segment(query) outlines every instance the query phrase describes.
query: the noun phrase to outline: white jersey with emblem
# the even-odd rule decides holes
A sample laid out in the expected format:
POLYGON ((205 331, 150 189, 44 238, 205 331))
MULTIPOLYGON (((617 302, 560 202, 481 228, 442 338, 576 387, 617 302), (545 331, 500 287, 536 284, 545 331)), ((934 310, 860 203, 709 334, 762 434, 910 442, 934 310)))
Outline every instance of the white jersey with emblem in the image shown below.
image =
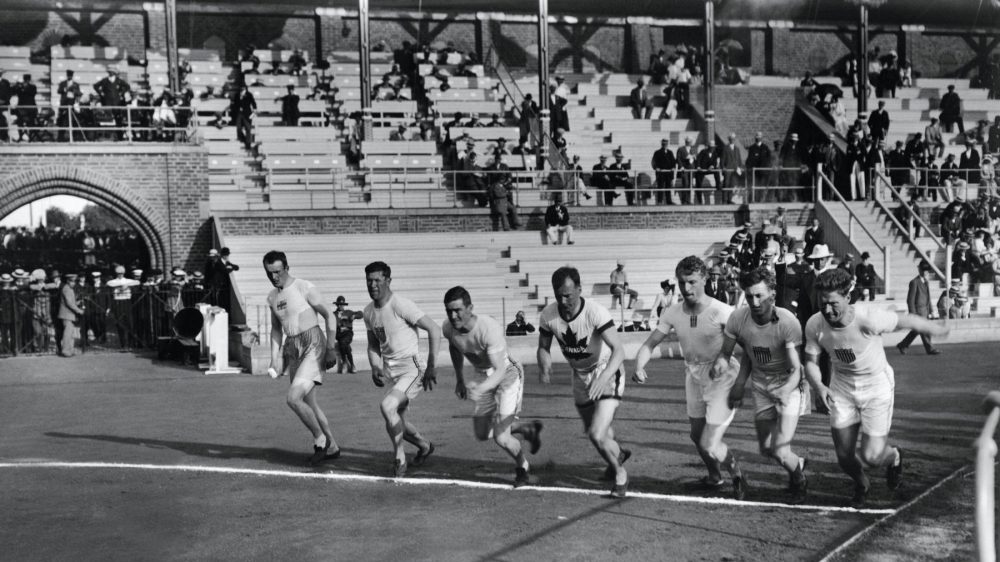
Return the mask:
POLYGON ((502 326, 494 318, 487 316, 477 316, 475 325, 468 333, 454 329, 450 322, 445 321, 442 331, 444 336, 455 349, 459 350, 462 354, 477 371, 483 374, 492 368, 490 356, 499 352, 504 352, 504 359, 507 360, 507 346, 502 326))
POLYGON ((786 381, 788 377, 788 343, 798 346, 802 344, 801 328, 794 314, 783 308, 775 307, 771 321, 762 326, 754 321, 749 307, 743 307, 735 310, 728 319, 725 330, 725 335, 731 338, 741 345, 747 357, 752 357, 752 365, 751 376, 767 384, 776 384, 786 381))
POLYGON ((805 352, 811 354, 818 355, 822 349, 828 352, 837 373, 847 376, 877 375, 884 372, 889 367, 885 354, 881 334, 896 330, 899 317, 895 311, 871 307, 866 310, 856 307, 853 321, 847 326, 840 328, 831 326, 820 313, 814 314, 807 322, 805 332, 805 352))
POLYGON ((542 310, 539 320, 539 329, 541 333, 555 337, 559 344, 562 352, 571 368, 578 371, 589 371, 610 360, 612 350, 605 345, 601 333, 608 329, 613 329, 614 323, 610 312, 600 304, 587 299, 581 299, 581 309, 575 317, 567 321, 560 317, 558 303, 552 302, 542 310))
POLYGON ((299 334, 319 324, 315 312, 307 299, 308 293, 315 288, 315 284, 302 279, 296 278, 284 288, 275 288, 271 290, 267 298, 268 303, 271 309, 281 322, 282 331, 287 336, 299 334))
POLYGON ((712 364, 721 351, 725 326, 733 310, 731 306, 712 298, 699 315, 693 315, 686 311, 684 302, 675 303, 666 309, 660 317, 656 329, 664 334, 669 334, 671 327, 676 331, 685 361, 689 364, 712 364))
POLYGON ((394 361, 417 355, 419 351, 418 342, 417 322, 425 315, 413 301, 393 294, 385 305, 381 308, 375 307, 374 302, 368 304, 363 311, 363 316, 367 330, 374 333, 379 343, 383 360, 394 361))

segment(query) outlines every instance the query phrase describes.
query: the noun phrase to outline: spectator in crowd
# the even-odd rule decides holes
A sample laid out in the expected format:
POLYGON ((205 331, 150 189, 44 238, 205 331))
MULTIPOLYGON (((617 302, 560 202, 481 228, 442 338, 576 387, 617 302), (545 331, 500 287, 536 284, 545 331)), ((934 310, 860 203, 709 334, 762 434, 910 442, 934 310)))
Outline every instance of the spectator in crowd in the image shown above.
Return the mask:
POLYGON ((728 287, 728 282, 722 278, 722 269, 717 265, 713 265, 709 271, 709 278, 705 284, 705 294, 710 297, 724 303, 729 304, 728 287))
POLYGON ((810 226, 804 231, 805 254, 812 255, 813 251, 816 246, 825 244, 825 237, 823 229, 820 225, 820 221, 818 217, 813 217, 810 226))
POLYGON ((910 176, 911 161, 905 151, 903 141, 897 140, 894 148, 888 155, 889 178, 893 185, 898 186, 906 185, 910 176))
MULTIPOLYGON (((489 202, 494 231, 502 230, 506 231, 510 230, 511 226, 508 221, 508 184, 501 178, 497 177, 493 177, 488 180, 487 198, 489 202)), ((471 153, 470 158, 474 166, 475 153, 471 153)))
POLYGON ((626 199, 626 204, 630 206, 634 205, 636 201, 635 185, 631 180, 628 172, 631 168, 631 162, 625 163, 624 156, 619 149, 614 152, 615 162, 608 167, 609 172, 610 186, 616 195, 624 194, 626 199))
POLYGON ((708 195, 708 191, 702 191, 704 179, 707 175, 712 178, 712 187, 714 187, 717 195, 721 195, 722 184, 721 173, 721 156, 716 147, 716 143, 714 139, 709 139, 706 146, 698 153, 696 164, 698 170, 695 174, 695 187, 697 191, 698 202, 701 204, 707 204, 711 201, 708 195))
POLYGON ((520 107, 518 122, 520 136, 519 141, 519 145, 523 146, 527 144, 528 140, 537 124, 538 107, 532 98, 532 94, 529 93, 525 95, 520 107))
POLYGON ((17 106, 12 112, 16 116, 19 133, 19 142, 26 139, 29 141, 37 139, 37 133, 30 129, 36 126, 39 113, 36 100, 37 92, 37 87, 32 83, 30 74, 23 74, 22 80, 14 84, 12 88, 12 92, 17 100, 17 106))
POLYGON ((811 71, 806 71, 803 78, 800 82, 800 88, 808 89, 811 90, 815 88, 819 85, 817 81, 813 78, 811 71))
POLYGON ((616 301, 624 304, 624 296, 626 295, 630 298, 626 309, 632 309, 638 297, 638 292, 629 287, 628 278, 625 268, 625 261, 619 258, 616 263, 616 268, 610 273, 610 292, 612 296, 612 304, 611 309, 614 309, 616 301))
POLYGON ((678 148, 676 157, 682 183, 682 188, 679 199, 682 205, 694 202, 690 194, 694 177, 694 171, 696 167, 696 161, 697 153, 693 143, 692 137, 687 136, 684 141, 684 145, 678 148))
POLYGON ((114 271, 116 277, 106 284, 112 291, 112 298, 111 317, 116 329, 119 344, 121 348, 131 348, 135 346, 136 342, 133 322, 131 301, 133 288, 139 286, 140 282, 134 279, 129 279, 125 277, 126 270, 125 266, 117 265, 114 271))
POLYGON ((930 124, 924 129, 924 138, 926 142, 937 157, 943 156, 945 148, 945 144, 943 140, 942 132, 937 117, 930 117, 930 124))
POLYGON ((655 325, 658 319, 665 309, 677 301, 676 288, 675 284, 668 279, 666 279, 660 282, 661 292, 657 294, 651 307, 649 322, 655 325))
POLYGON ((966 144, 966 149, 961 154, 959 158, 959 168, 967 184, 975 185, 979 183, 981 174, 980 170, 981 162, 980 152, 976 149, 975 142, 969 141, 966 144))
POLYGON ((75 340, 80 317, 85 314, 85 307, 79 306, 78 299, 74 287, 78 277, 77 273, 67 272, 59 289, 59 306, 57 320, 60 325, 61 342, 59 346, 59 354, 64 357, 70 357, 75 355, 75 340))
POLYGON ((951 277, 956 280, 960 280, 963 287, 968 287, 980 269, 981 264, 976 256, 971 253, 971 244, 962 240, 956 246, 953 254, 951 266, 951 277))
POLYGON ((661 142, 661 147, 653 155, 651 161, 651 166, 655 172, 656 188, 655 201, 657 205, 673 204, 673 198, 672 190, 677 162, 673 153, 669 148, 669 141, 665 137, 661 142))
MULTIPOLYGON (((866 181, 869 174, 876 172, 885 173, 890 166, 889 160, 885 150, 886 146, 884 139, 878 139, 868 153, 866 159, 866 173, 864 174, 866 181)), ((869 191, 870 197, 875 197, 875 186, 874 183, 869 191)))
POLYGON ((947 132, 951 133, 955 124, 957 124, 960 133, 964 134, 965 130, 963 118, 962 105, 962 101, 959 95, 955 91, 955 85, 948 85, 947 92, 942 97, 939 104, 941 124, 947 132))
POLYGON ((121 128, 126 126, 126 112, 124 108, 132 99, 132 93, 129 85, 126 81, 119 79, 116 68, 108 67, 106 77, 94 84, 94 91, 101 107, 113 107, 110 111, 117 127, 121 128))
MULTIPOLYGON (((908 313, 927 318, 935 318, 936 314, 931 305, 930 288, 929 284, 932 273, 931 266, 925 262, 921 262, 918 268, 918 275, 909 282, 907 298, 908 313)), ((896 346, 901 354, 905 354, 906 350, 919 334, 927 355, 939 355, 941 351, 933 347, 930 336, 911 330, 896 346)))
POLYGON ((505 330, 506 336, 524 336, 535 332, 536 328, 530 323, 525 320, 524 312, 520 310, 515 313, 515 319, 507 325, 505 330))
POLYGON ((300 117, 300 111, 299 107, 300 97, 296 94, 294 85, 288 84, 286 87, 287 91, 286 95, 275 98, 275 102, 281 102, 282 126, 298 126, 298 121, 300 117))
POLYGON ((599 156, 599 163, 592 167, 591 176, 591 186, 598 190, 599 196, 599 201, 603 201, 603 204, 607 206, 613 205, 615 199, 618 195, 612 186, 611 177, 607 163, 607 156, 603 154, 599 156))
MULTIPOLYGON (((763 141, 763 133, 759 131, 755 135, 754 143, 747 148, 747 156, 745 164, 749 180, 749 185, 756 189, 757 184, 763 186, 768 184, 768 178, 757 172, 761 170, 769 169, 772 165, 771 158, 771 152, 768 146, 763 141)), ((759 202, 770 202, 774 199, 772 191, 764 188, 758 193, 753 196, 753 200, 759 202)))
POLYGON ((871 112, 867 123, 870 131, 870 136, 875 140, 882 140, 886 138, 890 127, 890 117, 885 107, 886 104, 884 100, 879 100, 877 109, 871 112))
POLYGON ((645 88, 645 84, 644 80, 640 78, 636 83, 636 87, 630 93, 629 105, 631 108, 634 119, 650 119, 653 107, 652 102, 648 95, 645 88))
MULTIPOLYGON (((66 70, 66 78, 59 83, 57 90, 60 106, 57 121, 57 125, 60 129, 57 136, 58 142, 64 142, 69 139, 69 131, 62 129, 67 129, 72 126, 79 127, 79 121, 76 117, 76 112, 75 108, 82 96, 82 90, 75 78, 75 74, 73 70, 66 70)), ((75 141, 78 135, 74 135, 75 141)), ((83 139, 82 134, 78 138, 83 139)))
POLYGON ((10 101, 14 94, 14 90, 8 79, 3 77, 4 69, 0 68, 0 142, 8 142, 10 138, 8 130, 9 124, 7 119, 6 108, 10 106, 10 101))
POLYGON ((866 251, 861 254, 861 262, 855 266, 854 273, 859 292, 867 288, 867 293, 870 300, 874 300, 875 296, 876 273, 873 264, 869 263, 870 253, 866 251))
POLYGON ((252 123, 252 119, 256 112, 257 106, 256 101, 248 86, 244 85, 234 92, 230 102, 230 117, 237 130, 237 137, 238 141, 243 143, 249 151, 253 141, 251 129, 252 123))
POLYGON ((734 194, 734 190, 743 186, 743 166, 744 162, 742 150, 736 143, 736 133, 730 133, 728 137, 728 142, 722 149, 721 160, 720 164, 724 172, 724 187, 730 191, 730 198, 734 194))
POLYGON ((804 190, 800 196, 799 190, 787 189, 794 187, 804 187, 806 183, 805 169, 806 155, 803 148, 799 143, 798 133, 791 133, 789 141, 782 146, 780 152, 781 171, 780 180, 780 186, 785 189, 780 190, 779 202, 785 202, 809 199, 804 190))
POLYGON ((347 371, 352 374, 356 372, 352 349, 352 344, 354 335, 353 324, 355 320, 363 318, 363 313, 359 311, 352 311, 345 308, 349 305, 343 295, 337 297, 334 303, 335 309, 332 313, 336 323, 335 339, 338 356, 338 362, 337 373, 342 374, 346 366, 347 371))
POLYGON ((552 203, 547 209, 545 215, 545 221, 548 243, 551 245, 561 245, 564 235, 568 245, 573 245, 573 227, 569 224, 570 220, 569 214, 566 206, 562 204, 562 194, 558 192, 554 194, 552 203))

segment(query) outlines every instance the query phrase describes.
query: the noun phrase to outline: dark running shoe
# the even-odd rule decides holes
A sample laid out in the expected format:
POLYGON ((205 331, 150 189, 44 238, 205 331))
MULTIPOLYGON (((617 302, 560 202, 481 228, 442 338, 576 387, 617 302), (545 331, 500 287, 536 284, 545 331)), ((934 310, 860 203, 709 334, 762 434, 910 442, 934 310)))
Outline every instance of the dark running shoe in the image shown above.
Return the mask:
POLYGON ((412 461, 413 465, 418 467, 424 464, 430 455, 434 452, 435 448, 433 442, 428 442, 428 447, 426 451, 420 450, 415 456, 412 461))
POLYGON ((803 475, 801 480, 793 484, 791 489, 792 495, 790 502, 793 505, 800 505, 806 502, 808 490, 808 482, 804 475, 803 475))
POLYGON ((696 480, 687 483, 683 486, 689 490, 714 491, 718 490, 725 485, 725 480, 721 478, 718 480, 714 480, 709 476, 706 475, 696 480))
POLYGON ((532 429, 527 437, 530 447, 529 452, 534 455, 540 450, 541 444, 540 434, 543 428, 543 423, 538 420, 532 421, 532 429))
POLYGON ((616 499, 622 499, 626 498, 628 486, 628 479, 622 484, 613 484, 612 488, 610 492, 610 497, 616 499))
POLYGON ((867 497, 869 489, 867 487, 855 485, 854 494, 850 501, 850 507, 857 509, 861 509, 865 507, 867 501, 867 497))
MULTIPOLYGON (((309 461, 310 465, 314 466, 318 464, 327 458, 327 452, 330 448, 331 442, 328 438, 325 447, 314 445, 314 453, 310 456, 309 461)), ((339 448, 338 451, 339 454, 339 448)))
POLYGON ((394 478, 402 478, 406 476, 407 466, 405 462, 395 459, 394 462, 394 478))
MULTIPOLYGON (((631 457, 632 453, 630 449, 621 448, 618 457, 618 461, 620 465, 624 465, 627 460, 631 457)), ((610 481, 614 480, 614 472, 611 467, 607 467, 601 479, 603 481, 610 481)))
POLYGON ((746 479, 742 476, 737 476, 732 479, 733 485, 733 498, 736 500, 741 501, 745 500, 748 486, 746 479))
POLYGON ((791 492, 794 488, 796 480, 804 477, 804 473, 809 461, 806 457, 800 457, 801 461, 800 465, 793 474, 789 475, 789 481, 788 488, 791 492))
POLYGON ((523 468, 517 467, 516 472, 513 488, 519 488, 525 486, 529 484, 529 474, 527 470, 523 468))
POLYGON ((904 454, 902 449, 897 447, 899 462, 898 464, 891 464, 886 467, 886 477, 889 490, 896 491, 901 485, 901 478, 903 470, 903 458, 904 454))

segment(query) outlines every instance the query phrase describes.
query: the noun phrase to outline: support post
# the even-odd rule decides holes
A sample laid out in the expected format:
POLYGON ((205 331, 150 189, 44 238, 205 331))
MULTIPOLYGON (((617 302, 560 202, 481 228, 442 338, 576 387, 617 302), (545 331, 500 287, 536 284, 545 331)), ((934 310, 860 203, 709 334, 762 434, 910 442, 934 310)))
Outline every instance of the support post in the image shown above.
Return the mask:
POLYGON ((372 101, 371 96, 372 90, 370 66, 370 48, 369 5, 368 0, 358 0, 359 10, 359 47, 362 123, 362 140, 372 140, 372 101))
POLYGON ((706 54, 704 64, 704 82, 703 87, 704 95, 705 117, 706 124, 705 139, 706 144, 715 139, 714 84, 714 46, 715 42, 714 33, 714 0, 705 0, 705 38, 706 54))
POLYGON ((176 0, 165 0, 166 35, 168 74, 168 78, 170 90, 174 92, 179 92, 180 87, 178 67, 179 66, 177 36, 176 19, 176 0))
POLYGON ((869 94, 868 65, 869 67, 868 54, 869 31, 868 20, 868 11, 866 6, 862 3, 859 7, 859 18, 857 38, 857 61, 858 59, 857 71, 858 75, 856 81, 858 88, 858 101, 857 106, 858 118, 866 118, 868 113, 868 106, 867 102, 869 94))
POLYGON ((538 0, 538 56, 539 94, 540 123, 539 128, 540 145, 539 150, 539 164, 543 169, 548 167, 548 163, 550 140, 550 123, 551 117, 549 87, 549 56, 548 33, 548 0, 538 0))

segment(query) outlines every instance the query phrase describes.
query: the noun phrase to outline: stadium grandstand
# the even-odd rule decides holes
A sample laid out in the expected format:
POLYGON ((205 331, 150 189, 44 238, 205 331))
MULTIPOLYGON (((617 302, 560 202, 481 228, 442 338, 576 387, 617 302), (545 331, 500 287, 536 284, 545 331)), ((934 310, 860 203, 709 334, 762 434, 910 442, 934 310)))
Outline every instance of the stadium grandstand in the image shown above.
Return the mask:
MULTIPOLYGON (((794 313, 809 298, 802 277, 843 267, 855 278, 848 298, 858 309, 915 313, 913 279, 921 278, 931 306, 919 313, 950 329, 949 344, 1000 341, 1000 3, 996 0, 637 0, 611 3, 590 1, 270 0, 252 5, 234 0, 124 2, 5 0, 0 15, 0 219, 39 199, 60 195, 80 197, 115 214, 118 222, 99 227, 78 216, 68 223, 0 226, 0 363, 47 355, 119 351, 170 355, 169 342, 184 340, 178 313, 202 305, 226 310, 231 361, 252 375, 265 375, 272 360, 272 278, 260 269, 268 250, 285 251, 292 274, 314 283, 333 313, 338 295, 359 312, 371 299, 364 267, 379 260, 392 266, 392 287, 439 325, 448 324, 443 293, 458 284, 470 291, 477 312, 508 326, 520 315, 533 325, 554 296, 552 272, 567 263, 580 270, 582 296, 609 309, 630 361, 670 304, 683 301, 675 268, 688 255, 705 261, 717 299, 733 307, 747 306, 739 281, 760 266, 776 274, 778 304, 794 313), (73 286, 83 307, 67 341, 59 305, 65 285, 73 286)), ((758 553, 711 551, 720 559, 855 559, 854 541, 866 541, 875 511, 835 529, 836 539, 791 555, 769 545, 758 553)), ((359 316, 350 369, 371 370, 369 346, 359 316)), ((511 356, 534 365, 538 337, 510 337, 511 356)), ((912 337, 886 333, 885 342, 905 354, 912 337)), ((672 333, 655 358, 681 355, 672 333)), ((922 484, 935 487, 948 475, 930 470, 922 484)), ((903 502, 885 499, 883 515, 895 516, 903 502)), ((995 379, 975 387, 980 396, 996 388, 995 379)), ((465 552, 437 559, 479 559, 465 552)), ((433 548, 413 559, 435 559, 433 548)), ((969 545, 954 560, 976 554, 969 545)), ((689 547, 679 559, 697 558, 689 547)))

